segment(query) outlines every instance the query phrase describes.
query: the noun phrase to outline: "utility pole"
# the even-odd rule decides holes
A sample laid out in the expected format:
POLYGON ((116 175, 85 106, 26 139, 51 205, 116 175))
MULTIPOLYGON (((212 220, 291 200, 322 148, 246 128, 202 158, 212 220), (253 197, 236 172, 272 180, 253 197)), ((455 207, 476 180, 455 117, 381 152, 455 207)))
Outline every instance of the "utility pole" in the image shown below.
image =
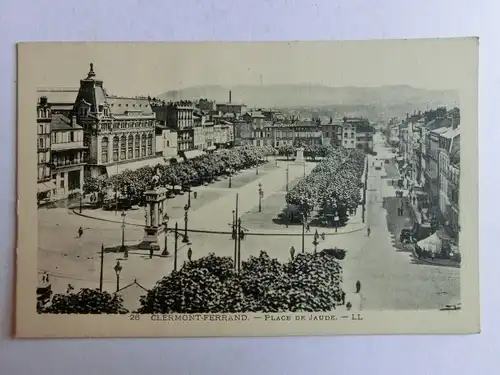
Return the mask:
POLYGON ((238 208, 239 194, 236 194, 236 204, 234 220, 234 224, 233 226, 235 234, 234 239, 234 264, 236 270, 238 263, 238 239, 239 235, 238 226, 238 217, 239 213, 238 212, 238 208))
POLYGON ((177 264, 178 240, 178 222, 176 222, 175 227, 175 234, 174 251, 174 271, 177 271, 177 264))
POLYGON ((241 265, 241 225, 241 217, 240 219, 239 217, 237 226, 238 226, 237 230, 238 248, 238 266, 237 270, 239 274, 240 271, 241 265))
POLYGON ((306 252, 305 251, 305 215, 303 215, 302 220, 302 253, 306 252))
POLYGON ((102 292, 103 286, 103 272, 104 254, 104 246, 102 243, 101 248, 101 253, 100 270, 100 279, 99 288, 100 292, 102 292))
POLYGON ((286 190, 288 193, 289 187, 289 166, 287 163, 286 176, 286 190))

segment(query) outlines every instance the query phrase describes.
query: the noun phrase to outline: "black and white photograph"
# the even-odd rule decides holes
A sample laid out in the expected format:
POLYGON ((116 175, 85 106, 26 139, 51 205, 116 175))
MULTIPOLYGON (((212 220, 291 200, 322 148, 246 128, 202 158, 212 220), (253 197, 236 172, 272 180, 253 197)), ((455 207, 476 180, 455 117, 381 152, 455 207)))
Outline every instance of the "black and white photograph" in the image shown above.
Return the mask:
MULTIPOLYGON (((295 332, 294 324, 301 324, 300 333, 308 334, 307 324, 322 324, 310 333, 356 333, 393 332, 433 331, 442 319, 445 332, 479 329, 477 293, 477 143, 477 47, 474 39, 428 40, 417 41, 260 43, 64 43, 19 45, 20 82, 19 111, 19 200, 24 202, 19 214, 18 295, 22 302, 16 313, 34 318, 39 329, 45 318, 51 325, 84 315, 122 321, 123 332, 140 323, 162 325, 161 337, 176 323, 176 336, 191 325, 218 324, 222 337, 234 329, 241 334, 284 334, 295 332), (378 321, 375 313, 390 313, 408 322, 378 321), (468 328, 457 326, 468 310, 468 328)), ((98 336, 96 329, 74 320, 82 335, 98 336)))

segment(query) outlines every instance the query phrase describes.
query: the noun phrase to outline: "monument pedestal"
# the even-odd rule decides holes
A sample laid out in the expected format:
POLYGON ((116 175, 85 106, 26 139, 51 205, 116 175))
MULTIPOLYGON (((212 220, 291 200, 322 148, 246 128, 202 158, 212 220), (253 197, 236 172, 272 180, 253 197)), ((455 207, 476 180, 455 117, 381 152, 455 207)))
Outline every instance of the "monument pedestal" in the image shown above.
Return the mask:
POLYGON ((139 249, 148 250, 151 248, 151 245, 159 245, 157 246, 153 246, 153 249, 157 249, 160 244, 159 237, 159 235, 163 232, 163 228, 161 227, 146 227, 144 230, 144 234, 143 238, 139 244, 138 247, 139 249))
POLYGON ((296 153, 295 164, 299 164, 302 165, 305 163, 304 152, 304 148, 302 147, 300 147, 296 149, 296 153))
POLYGON ((164 201, 166 200, 167 192, 165 188, 157 187, 144 192, 146 202, 145 211, 145 215, 146 225, 144 229, 144 235, 142 240, 137 247, 140 249, 151 250, 149 249, 158 250, 160 247, 158 237, 164 230, 162 221, 165 213, 164 210, 164 201))

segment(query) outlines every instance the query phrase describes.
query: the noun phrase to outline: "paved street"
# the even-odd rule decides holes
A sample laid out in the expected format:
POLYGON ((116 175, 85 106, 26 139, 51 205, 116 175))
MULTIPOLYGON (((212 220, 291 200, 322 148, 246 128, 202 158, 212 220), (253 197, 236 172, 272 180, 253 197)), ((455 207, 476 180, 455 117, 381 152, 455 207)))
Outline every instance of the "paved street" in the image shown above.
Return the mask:
MULTIPOLYGON (((370 161, 370 171, 368 175, 367 210, 368 225, 371 229, 371 235, 368 239, 364 233, 366 239, 362 246, 350 246, 344 265, 344 284, 353 291, 357 279, 361 281, 362 309, 435 309, 457 299, 460 293, 460 281, 459 277, 460 269, 423 264, 414 261, 411 253, 399 250, 388 229, 388 223, 406 219, 397 216, 392 208, 390 211, 383 207, 383 199, 395 197, 395 189, 382 178, 385 173, 384 169, 378 171, 371 167, 370 161)), ((390 150, 385 147, 378 133, 375 137, 375 149, 378 153, 377 158, 384 158, 390 156, 390 150)), ((399 222, 398 229, 402 226, 399 222)))
MULTIPOLYGON (((348 255, 343 262, 345 288, 348 293, 354 292, 356 280, 361 282, 362 309, 418 309, 439 308, 459 296, 459 269, 415 263, 410 252, 404 250, 398 241, 400 228, 411 225, 410 218, 397 216, 395 190, 384 177, 391 167, 377 170, 371 167, 371 156, 369 162, 367 201, 367 224, 372 230, 369 238, 359 216, 350 220, 350 233, 327 231, 326 239, 319 244, 318 250, 334 246, 347 249, 348 255)), ((227 188, 227 179, 206 187, 196 188, 198 199, 193 199, 189 217, 189 228, 229 232, 237 192, 240 212, 250 232, 241 243, 242 260, 265 250, 272 256, 284 261, 290 258, 289 248, 293 245, 298 253, 302 249, 301 229, 297 225, 286 228, 271 221, 284 205, 286 162, 281 162, 279 167, 269 166, 260 170, 258 177, 252 169, 236 177, 232 189, 227 188), (262 213, 258 212, 258 186, 261 182, 265 193, 262 213)), ((79 216, 65 209, 39 209, 39 271, 51 274, 54 292, 65 292, 69 283, 77 289, 83 287, 99 287, 100 245, 118 245, 121 240, 120 222, 113 223, 79 216), (84 235, 78 239, 77 230, 81 225, 84 229, 84 235)), ((113 268, 118 259, 123 264, 123 270, 120 276, 120 287, 136 280, 146 288, 152 287, 156 281, 173 270, 174 257, 163 258, 156 256, 152 259, 144 252, 131 252, 128 260, 122 260, 120 254, 106 253, 104 263, 104 290, 116 291, 116 278, 113 268)), ((217 255, 234 257, 234 243, 228 234, 189 233, 191 245, 186 245, 179 241, 178 266, 187 260, 186 251, 191 246, 194 259, 214 251, 217 255)), ((128 215, 125 236, 126 242, 137 243, 142 237, 143 229, 132 223, 143 224, 143 210, 128 215)), ((170 201, 168 211, 172 218, 170 227, 176 220, 183 229, 182 208, 188 198, 185 194, 170 201)), ((289 171, 290 186, 302 179, 304 171, 301 166, 291 165, 289 171)), ((391 153, 376 136, 377 158, 389 157, 391 153)), ((304 240, 305 251, 313 251, 313 229, 304 240)), ((108 211, 102 218, 120 221, 120 216, 108 211)), ((173 236, 168 236, 169 251, 173 250, 173 236)), ((306 174, 310 172, 315 164, 307 163, 306 174)))

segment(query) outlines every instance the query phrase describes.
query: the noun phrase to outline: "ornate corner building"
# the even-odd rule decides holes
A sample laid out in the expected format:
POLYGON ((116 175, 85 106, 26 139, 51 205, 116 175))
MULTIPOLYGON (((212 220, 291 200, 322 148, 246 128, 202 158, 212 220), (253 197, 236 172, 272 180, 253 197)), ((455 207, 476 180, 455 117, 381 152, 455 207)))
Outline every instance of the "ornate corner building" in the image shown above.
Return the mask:
POLYGON ((108 95, 103 86, 103 81, 97 78, 93 68, 93 64, 90 64, 90 70, 86 78, 80 80, 80 88, 74 106, 74 110, 79 124, 84 128, 84 145, 88 147, 88 168, 86 172, 86 176, 97 177, 104 174, 112 175, 126 169, 151 164, 152 159, 156 158, 155 123, 155 115, 147 97, 125 97, 108 95))

